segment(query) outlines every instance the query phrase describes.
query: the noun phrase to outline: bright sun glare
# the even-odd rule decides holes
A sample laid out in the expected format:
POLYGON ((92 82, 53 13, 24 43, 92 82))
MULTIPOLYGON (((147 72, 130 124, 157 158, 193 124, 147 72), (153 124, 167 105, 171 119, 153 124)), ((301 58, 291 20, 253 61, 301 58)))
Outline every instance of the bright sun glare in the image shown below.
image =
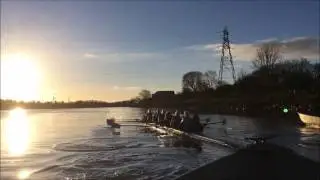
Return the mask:
POLYGON ((23 155, 26 151, 28 147, 30 135, 29 130, 29 121, 26 114, 25 110, 20 108, 16 108, 16 109, 11 110, 9 116, 5 121, 4 127, 0 129, 3 129, 5 134, 5 139, 8 151, 9 154, 15 156, 23 155))
POLYGON ((39 100, 40 82, 40 74, 38 69, 36 65, 33 60, 24 55, 16 54, 17 55, 12 55, 5 57, 1 61, 1 99, 5 99, 22 100, 26 101, 35 100, 39 100))

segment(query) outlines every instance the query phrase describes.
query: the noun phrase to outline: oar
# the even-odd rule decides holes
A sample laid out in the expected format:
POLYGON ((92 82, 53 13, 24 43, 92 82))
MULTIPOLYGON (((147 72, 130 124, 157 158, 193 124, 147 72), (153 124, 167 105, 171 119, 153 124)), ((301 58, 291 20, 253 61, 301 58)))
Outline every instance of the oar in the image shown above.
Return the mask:
MULTIPOLYGON (((114 119, 106 119, 106 124, 108 125, 112 128, 120 128, 122 126, 145 126, 147 125, 141 124, 122 124, 116 123, 116 120, 114 119)), ((138 122, 136 121, 129 121, 132 122, 138 122)), ((125 121, 119 121, 122 122, 127 122, 125 121)))
POLYGON ((224 120, 219 122, 206 123, 209 124, 219 124, 220 123, 224 125, 225 123, 226 125, 226 121, 224 120))
POLYGON ((222 123, 220 124, 225 125, 226 124, 226 120, 224 118, 222 121, 218 122, 213 122, 209 123, 208 120, 206 124, 202 124, 205 126, 209 125, 210 124, 217 124, 222 123))
POLYGON ((142 122, 137 119, 138 120, 133 120, 121 119, 123 120, 118 120, 116 121, 117 123, 122 122, 126 122, 137 123, 142 122))
POLYGON ((250 145, 260 144, 262 144, 266 143, 267 140, 273 139, 278 137, 281 135, 275 134, 271 135, 261 136, 251 137, 247 137, 243 139, 253 141, 254 141, 254 143, 250 145))

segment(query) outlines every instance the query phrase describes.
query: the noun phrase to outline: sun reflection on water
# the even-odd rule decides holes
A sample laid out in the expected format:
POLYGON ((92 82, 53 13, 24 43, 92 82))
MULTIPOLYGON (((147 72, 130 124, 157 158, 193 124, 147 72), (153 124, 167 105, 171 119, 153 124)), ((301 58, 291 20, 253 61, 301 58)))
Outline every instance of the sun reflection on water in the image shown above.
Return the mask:
POLYGON ((28 147, 30 138, 29 135, 29 121, 25 110, 20 108, 17 108, 10 111, 8 119, 6 119, 4 127, 5 135, 5 139, 7 147, 8 153, 13 156, 16 156, 23 155, 26 151, 28 147))
POLYGON ((18 179, 23 180, 29 178, 31 174, 31 172, 27 170, 22 170, 18 173, 17 177, 18 179))

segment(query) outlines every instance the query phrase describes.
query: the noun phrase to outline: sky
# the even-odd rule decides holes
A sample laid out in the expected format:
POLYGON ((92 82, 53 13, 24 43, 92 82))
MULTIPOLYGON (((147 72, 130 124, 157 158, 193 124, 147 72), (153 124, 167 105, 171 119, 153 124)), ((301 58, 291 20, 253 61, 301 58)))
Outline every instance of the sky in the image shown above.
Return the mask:
MULTIPOLYGON (((1 1, 1 62, 11 55, 18 54, 26 55, 37 67, 41 79, 38 93, 40 100, 51 100, 53 95, 58 100, 80 100, 93 99, 109 101, 125 100, 136 96, 141 89, 147 89, 153 92, 160 90, 181 90, 181 81, 183 74, 189 71, 205 71, 210 70, 219 71, 220 54, 217 48, 222 42, 220 33, 226 25, 230 31, 231 51, 234 57, 235 68, 237 72, 242 71, 248 72, 252 71, 251 63, 258 45, 264 42, 275 41, 282 43, 284 56, 288 59, 305 57, 312 61, 319 60, 319 1, 309 0, 257 2, 249 1, 184 1, 118 1, 84 1, 1 1)), ((3 78, 10 82, 10 74, 2 74, 3 78)), ((231 76, 226 72, 225 80, 231 82, 231 76)), ((5 98, 5 94, 1 93, 1 98, 5 98)))

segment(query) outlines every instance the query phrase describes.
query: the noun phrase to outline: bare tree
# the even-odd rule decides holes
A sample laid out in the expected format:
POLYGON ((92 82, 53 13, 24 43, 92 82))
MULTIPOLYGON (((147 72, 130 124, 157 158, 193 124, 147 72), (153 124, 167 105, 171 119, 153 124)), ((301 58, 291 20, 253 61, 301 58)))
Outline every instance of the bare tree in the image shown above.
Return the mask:
POLYGON ((203 76, 205 77, 203 77, 204 79, 206 85, 207 83, 208 88, 215 88, 217 86, 218 82, 217 77, 217 73, 215 71, 209 70, 210 71, 206 71, 203 76))
POLYGON ((280 45, 276 43, 264 43, 266 44, 262 44, 257 50, 256 57, 252 62, 254 67, 257 68, 265 67, 269 69, 274 67, 275 64, 281 60, 280 45))
POLYGON ((182 82, 182 87, 184 92, 188 91, 191 92, 198 92, 203 90, 205 84, 203 80, 203 76, 202 72, 197 71, 193 71, 191 72, 187 72, 187 73, 183 75, 182 82))

